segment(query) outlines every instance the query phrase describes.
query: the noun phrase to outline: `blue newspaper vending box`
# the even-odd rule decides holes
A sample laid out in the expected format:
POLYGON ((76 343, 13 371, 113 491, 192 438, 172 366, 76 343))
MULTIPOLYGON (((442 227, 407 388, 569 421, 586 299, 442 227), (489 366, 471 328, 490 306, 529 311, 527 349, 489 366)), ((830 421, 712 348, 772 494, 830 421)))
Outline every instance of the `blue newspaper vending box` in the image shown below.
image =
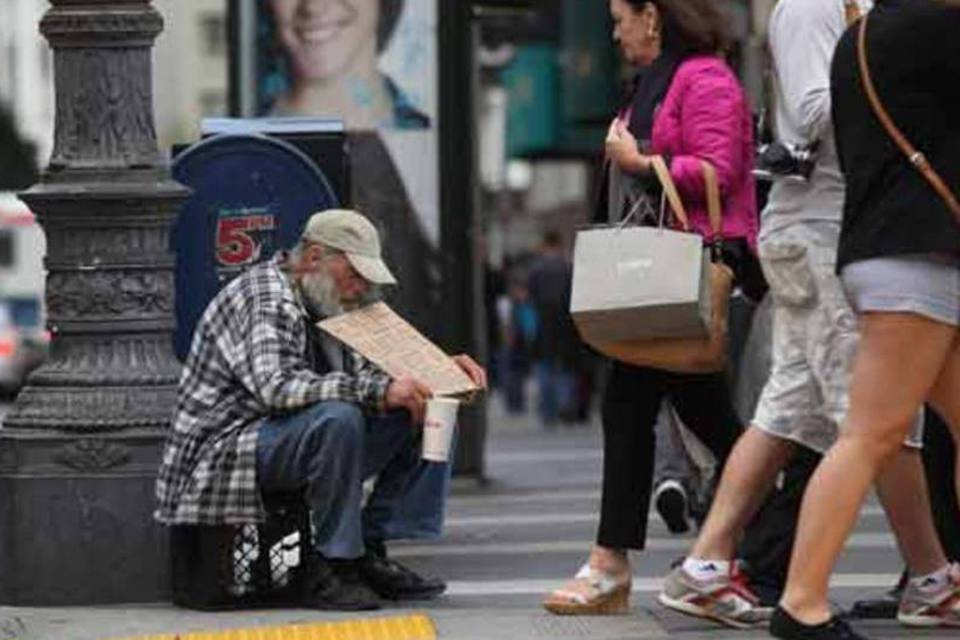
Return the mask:
POLYGON ((196 323, 209 302, 228 281, 248 267, 272 256, 277 250, 290 248, 295 244, 309 216, 316 211, 339 206, 338 200, 328 181, 315 162, 292 145, 276 138, 257 134, 247 135, 221 134, 204 139, 180 153, 171 167, 174 178, 194 191, 181 210, 173 232, 173 241, 176 258, 175 284, 176 288, 174 346, 177 357, 182 361, 186 358, 196 323))

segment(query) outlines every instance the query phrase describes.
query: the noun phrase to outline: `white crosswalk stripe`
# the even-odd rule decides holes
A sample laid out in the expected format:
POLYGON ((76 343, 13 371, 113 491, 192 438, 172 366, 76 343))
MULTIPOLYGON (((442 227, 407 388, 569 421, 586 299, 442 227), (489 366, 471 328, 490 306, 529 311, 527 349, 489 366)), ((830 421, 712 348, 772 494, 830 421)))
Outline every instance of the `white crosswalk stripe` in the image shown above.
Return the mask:
POLYGON ((575 449, 555 451, 517 451, 491 452, 488 456, 488 462, 492 468, 502 464, 528 464, 574 462, 579 463, 602 462, 602 451, 598 448, 590 448, 588 449, 575 449))
MULTIPOLYGON (((513 526, 575 524, 588 523, 596 523, 599 517, 599 512, 591 513, 579 513, 559 512, 561 513, 494 515, 462 516, 447 517, 445 521, 445 526, 448 530, 454 528, 484 527, 493 526, 504 527, 513 526)), ((886 517, 881 507, 867 507, 861 513, 861 517, 886 517)))
MULTIPOLYGON (((558 580, 502 580, 498 581, 455 581, 448 583, 447 595, 464 596, 489 596, 535 594, 544 594, 558 587, 558 580)), ((895 574, 838 574, 832 577, 831 586, 837 588, 860 588, 864 589, 887 588, 896 582, 899 576, 895 574)), ((633 593, 655 593, 659 591, 662 583, 662 578, 655 578, 634 576, 632 587, 633 593)))
POLYGON ((541 491, 512 495, 508 494, 492 495, 455 495, 450 498, 449 503, 451 509, 469 506, 485 506, 542 504, 588 500, 599 500, 601 496, 600 490, 567 490, 563 491, 551 491, 547 492, 541 491))
MULTIPOLYGON (((559 553, 581 553, 589 549, 592 543, 590 540, 564 541, 508 542, 457 544, 407 544, 397 543, 392 547, 391 557, 414 557, 515 555, 528 556, 532 554, 559 553)), ((854 533, 848 540, 845 548, 849 550, 882 549, 894 549, 895 541, 890 533, 854 533)), ((690 548, 692 540, 686 538, 647 538, 647 551, 671 551, 682 552, 690 548)))

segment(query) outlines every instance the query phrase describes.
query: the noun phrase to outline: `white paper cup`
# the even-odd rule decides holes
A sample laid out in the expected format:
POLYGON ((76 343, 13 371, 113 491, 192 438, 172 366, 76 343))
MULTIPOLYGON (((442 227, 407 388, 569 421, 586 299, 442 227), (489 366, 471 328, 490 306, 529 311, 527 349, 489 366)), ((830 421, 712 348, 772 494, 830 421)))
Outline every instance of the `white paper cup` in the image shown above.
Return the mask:
POLYGON ((444 397, 436 397, 427 401, 422 440, 422 458, 429 461, 444 462, 448 460, 460 402, 456 399, 444 397))

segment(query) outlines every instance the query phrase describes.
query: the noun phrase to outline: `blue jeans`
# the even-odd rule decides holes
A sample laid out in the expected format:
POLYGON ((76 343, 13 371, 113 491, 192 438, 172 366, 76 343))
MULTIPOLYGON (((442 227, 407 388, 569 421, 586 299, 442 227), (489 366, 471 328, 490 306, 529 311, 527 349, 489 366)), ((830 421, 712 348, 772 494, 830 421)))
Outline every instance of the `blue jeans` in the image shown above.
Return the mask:
POLYGON ((541 360, 537 365, 537 371, 539 394, 539 402, 538 411, 542 422, 546 425, 551 425, 561 416, 567 417, 574 411, 576 404, 576 380, 573 373, 560 363, 552 360, 541 360))
POLYGON ((367 542, 378 542, 399 537, 435 537, 440 533, 446 496, 449 488, 450 464, 428 463, 420 459, 420 430, 413 427, 406 412, 394 412, 382 417, 365 416, 355 404, 331 401, 318 403, 293 414, 265 420, 258 431, 257 454, 257 480, 261 493, 301 491, 311 512, 316 548, 327 558, 351 559, 362 556, 367 542), (363 506, 363 481, 375 475, 376 480, 371 494, 363 506))
POLYGON ((505 407, 509 413, 521 413, 525 411, 526 407, 525 387, 528 374, 529 366, 525 357, 517 353, 517 349, 506 347, 501 350, 498 361, 500 368, 500 385, 504 395, 505 407))

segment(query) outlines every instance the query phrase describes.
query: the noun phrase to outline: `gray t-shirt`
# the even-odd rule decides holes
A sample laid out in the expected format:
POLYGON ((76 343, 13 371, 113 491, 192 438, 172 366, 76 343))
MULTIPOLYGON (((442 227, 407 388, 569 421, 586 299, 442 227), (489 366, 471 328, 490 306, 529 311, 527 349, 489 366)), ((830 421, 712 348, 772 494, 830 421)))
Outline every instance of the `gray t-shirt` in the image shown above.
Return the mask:
MULTIPOLYGON (((818 161, 809 181, 805 183, 778 181, 774 183, 762 216, 760 235, 761 240, 789 226, 813 221, 840 223, 844 198, 844 182, 839 167, 831 120, 830 67, 835 47, 846 28, 843 0, 780 0, 769 19, 769 39, 775 74, 775 131, 777 140, 793 145, 820 141, 818 161)), ((871 0, 857 0, 862 10, 869 10, 871 0)))

